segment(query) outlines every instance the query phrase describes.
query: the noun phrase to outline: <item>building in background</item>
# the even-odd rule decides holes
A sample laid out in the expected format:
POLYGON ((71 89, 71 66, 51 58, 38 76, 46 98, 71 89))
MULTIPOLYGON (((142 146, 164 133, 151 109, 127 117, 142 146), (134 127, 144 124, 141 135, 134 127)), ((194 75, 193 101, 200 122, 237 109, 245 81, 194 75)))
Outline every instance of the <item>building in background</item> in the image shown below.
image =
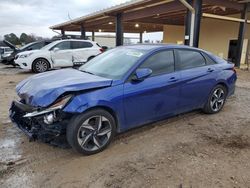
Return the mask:
MULTIPOLYGON (((109 48, 114 48, 116 45, 116 37, 115 35, 105 34, 100 35, 99 33, 99 35, 95 35, 95 41, 101 45, 103 46, 107 46, 109 48)), ((139 38, 135 37, 124 37, 123 45, 124 43, 124 45, 137 44, 139 42, 139 38)), ((92 37, 90 36, 88 36, 88 39, 92 40, 92 37)))
POLYGON ((80 31, 82 39, 86 37, 86 32, 92 32, 92 39, 95 40, 95 32, 115 32, 116 36, 116 46, 124 44, 124 33, 140 33, 140 42, 143 42, 143 33, 158 32, 163 31, 163 43, 169 43, 184 44, 205 49, 219 56, 233 61, 238 67, 246 64, 249 51, 250 30, 249 26, 250 22, 250 2, 247 0, 135 0, 109 8, 59 24, 49 27, 54 30, 61 30, 62 36, 67 31, 80 31))

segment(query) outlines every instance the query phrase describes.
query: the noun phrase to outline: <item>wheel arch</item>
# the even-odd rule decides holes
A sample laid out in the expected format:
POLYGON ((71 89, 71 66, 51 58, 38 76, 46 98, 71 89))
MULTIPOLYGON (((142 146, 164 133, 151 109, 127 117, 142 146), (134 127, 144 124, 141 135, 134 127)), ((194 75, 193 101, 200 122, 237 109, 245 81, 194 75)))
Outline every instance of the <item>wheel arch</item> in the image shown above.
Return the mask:
POLYGON ((32 69, 34 65, 34 62, 39 59, 42 59, 47 61, 49 65, 49 68, 52 68, 51 62, 46 58, 44 57, 38 57, 33 60, 31 66, 32 64, 32 69))
POLYGON ((92 55, 88 57, 87 62, 93 58, 97 56, 96 55, 92 55))
POLYGON ((115 124, 116 128, 116 131, 119 132, 120 126, 119 120, 117 114, 116 115, 115 110, 110 107, 102 105, 96 105, 98 106, 94 106, 89 108, 85 111, 84 112, 84 113, 92 110, 101 109, 106 111, 110 113, 114 118, 116 125, 115 124))
POLYGON ((224 88, 225 86, 225 88, 227 92, 228 95, 229 87, 225 82, 221 81, 220 81, 215 85, 222 85, 224 88))

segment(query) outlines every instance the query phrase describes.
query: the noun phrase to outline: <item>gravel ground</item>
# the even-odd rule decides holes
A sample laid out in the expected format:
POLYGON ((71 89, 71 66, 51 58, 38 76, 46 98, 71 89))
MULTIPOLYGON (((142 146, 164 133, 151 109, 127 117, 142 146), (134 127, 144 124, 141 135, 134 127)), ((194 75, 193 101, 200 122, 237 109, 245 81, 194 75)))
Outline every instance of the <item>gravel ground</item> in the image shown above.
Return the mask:
POLYGON ((31 73, 15 68, 6 67, 1 64, 0 69, 0 158, 0 187, 126 187, 193 187, 250 187, 250 115, 250 72, 238 70, 238 81, 235 95, 229 98, 224 108, 219 114, 207 115, 197 111, 192 112, 139 128, 117 136, 114 142, 104 152, 90 156, 82 156, 76 153, 71 149, 64 149, 38 142, 29 142, 25 135, 11 124, 8 118, 8 109, 11 101, 16 97, 14 89, 16 84, 23 79, 31 75, 31 73))

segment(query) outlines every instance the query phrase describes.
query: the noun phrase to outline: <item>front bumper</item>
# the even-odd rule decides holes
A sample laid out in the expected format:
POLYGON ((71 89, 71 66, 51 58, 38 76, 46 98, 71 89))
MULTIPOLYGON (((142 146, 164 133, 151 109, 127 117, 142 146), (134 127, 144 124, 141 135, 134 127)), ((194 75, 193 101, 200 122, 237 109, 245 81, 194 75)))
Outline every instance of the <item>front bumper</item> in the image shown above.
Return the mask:
POLYGON ((56 122, 52 124, 46 124, 44 121, 44 114, 39 116, 33 117, 22 117, 26 114, 30 112, 34 111, 34 108, 17 101, 13 101, 11 107, 9 111, 9 116, 12 122, 29 137, 30 141, 36 140, 37 139, 41 140, 45 142, 48 142, 57 137, 66 133, 66 127, 68 123, 68 119, 58 118, 60 119, 56 122))
POLYGON ((14 63, 20 67, 20 68, 25 69, 31 70, 31 65, 28 63, 26 62, 30 62, 25 58, 19 58, 15 60, 14 59, 14 63))

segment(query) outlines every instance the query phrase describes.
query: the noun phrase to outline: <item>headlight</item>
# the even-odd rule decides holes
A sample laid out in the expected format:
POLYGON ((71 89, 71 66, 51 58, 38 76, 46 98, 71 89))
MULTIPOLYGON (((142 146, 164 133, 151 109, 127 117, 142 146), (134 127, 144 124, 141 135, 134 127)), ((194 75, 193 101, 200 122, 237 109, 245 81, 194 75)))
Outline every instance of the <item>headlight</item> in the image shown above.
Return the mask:
POLYGON ((44 114, 55 111, 56 110, 62 109, 68 102, 71 99, 72 95, 68 95, 59 99, 53 104, 46 109, 41 111, 36 111, 29 113, 28 113, 22 117, 32 117, 44 114))
POLYGON ((25 54, 19 55, 19 58, 26 58, 33 54, 34 53, 27 53, 29 54, 25 54))
POLYGON ((68 95, 64 97, 59 99, 60 100, 58 100, 52 105, 47 109, 62 109, 67 103, 70 99, 71 99, 72 95, 68 95))

